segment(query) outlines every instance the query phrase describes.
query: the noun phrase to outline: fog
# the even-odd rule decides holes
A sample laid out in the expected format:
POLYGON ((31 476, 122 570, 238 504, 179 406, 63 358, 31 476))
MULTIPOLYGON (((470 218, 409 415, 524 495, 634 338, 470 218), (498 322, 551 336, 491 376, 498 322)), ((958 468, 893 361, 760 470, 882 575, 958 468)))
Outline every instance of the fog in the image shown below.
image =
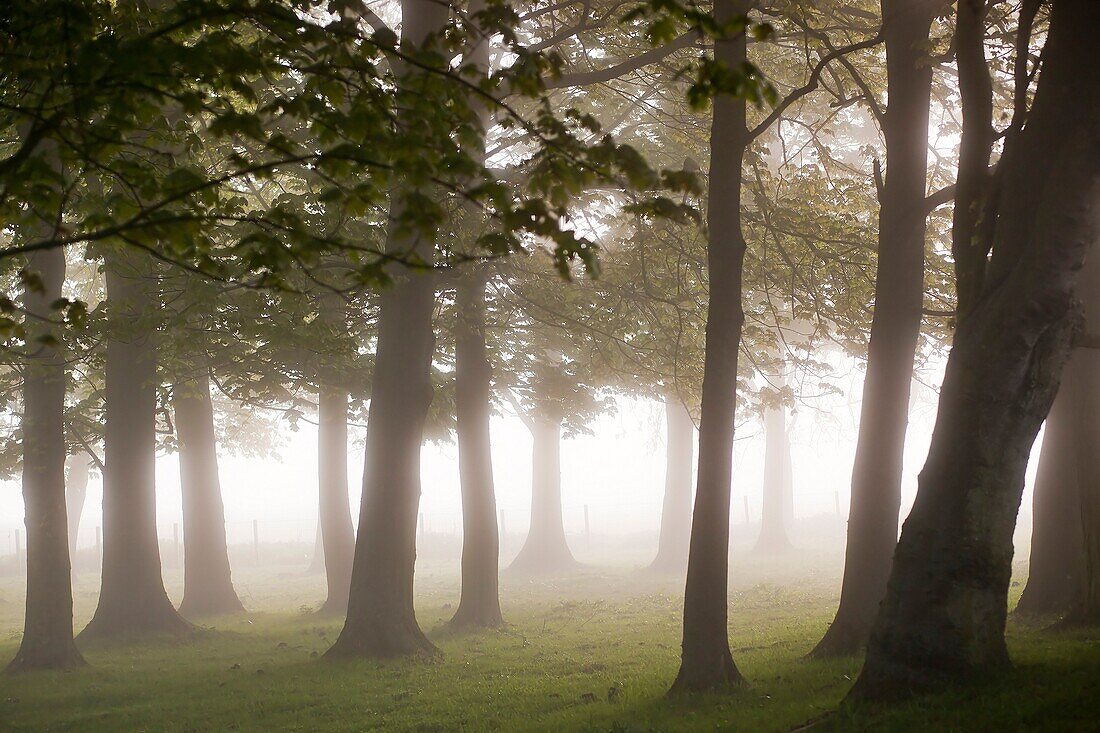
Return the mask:
MULTIPOLYGON (((565 527, 578 560, 614 565, 644 566, 656 550, 664 487, 665 429, 662 403, 617 396, 613 412, 596 417, 586 433, 566 438, 562 453, 562 499, 565 527), (585 541, 585 507, 589 516, 589 536, 585 541)), ((219 457, 229 544, 253 547, 256 521, 261 543, 291 544, 305 566, 312 558, 317 527, 317 431, 315 423, 301 420, 293 430, 283 421, 271 438, 271 456, 241 457, 222 447, 219 457)), ((831 379, 838 393, 802 400, 787 420, 792 446, 795 524, 789 531, 796 548, 842 553, 850 496, 850 484, 863 376, 859 363, 851 362, 842 377, 831 379)), ((531 435, 507 404, 499 406, 490 426, 499 513, 504 522, 501 562, 505 567, 521 546, 531 514, 531 435)), ((746 551, 757 538, 762 501, 765 441, 759 420, 739 420, 734 446, 730 543, 734 551, 746 551)), ((457 447, 454 441, 426 442, 421 450, 422 492, 420 511, 427 534, 460 540, 462 530, 457 447)), ((936 386, 943 377, 941 363, 927 365, 916 374, 906 445, 901 517, 907 514, 916 492, 917 476, 927 453, 936 410, 936 386)), ((182 522, 178 456, 164 453, 157 458, 157 524, 163 552, 169 551, 182 522)), ((23 530, 23 501, 18 482, 6 481, 0 494, 5 554, 14 555, 15 532, 23 530)), ((102 477, 93 473, 78 535, 78 549, 93 549, 101 522, 102 477)), ((349 437, 349 500, 357 524, 360 509, 364 427, 352 426, 349 437)), ((1031 495, 1041 434, 1029 465, 1016 536, 1016 553, 1019 560, 1027 556, 1031 519, 1031 495)), ((459 542, 431 550, 431 560, 458 563, 459 542)), ((289 547, 277 553, 287 563, 289 547)))

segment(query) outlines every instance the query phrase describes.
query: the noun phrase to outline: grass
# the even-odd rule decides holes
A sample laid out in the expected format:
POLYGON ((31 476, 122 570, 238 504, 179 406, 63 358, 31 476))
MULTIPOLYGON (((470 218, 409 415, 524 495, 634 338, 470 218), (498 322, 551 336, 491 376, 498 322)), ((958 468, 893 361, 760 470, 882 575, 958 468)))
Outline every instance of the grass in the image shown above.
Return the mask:
MULTIPOLYGON (((835 709, 859 669, 859 661, 809 662, 802 659, 828 624, 836 601, 836 558, 820 559, 820 553, 802 553, 768 563, 736 556, 730 602, 730 633, 735 659, 752 686, 738 693, 669 700, 664 695, 677 670, 680 623, 679 584, 652 579, 622 568, 593 569, 569 579, 535 582, 505 578, 502 589, 507 630, 454 637, 440 631, 457 596, 457 574, 451 565, 425 563, 418 574, 418 616, 444 653, 444 660, 332 663, 318 659, 339 632, 339 622, 319 621, 302 610, 321 601, 322 579, 303 576, 298 568, 237 570, 236 578, 251 614, 214 620, 187 640, 149 639, 137 644, 86 644, 87 669, 0 678, 0 731, 167 731, 530 730, 637 731, 704 730, 787 731, 835 709)), ((1100 636, 1086 632, 1054 633, 1013 624, 1009 638, 1017 669, 994 684, 954 690, 906 704, 834 715, 827 729, 921 731, 1100 730, 1100 636)), ((0 664, 15 653, 20 623, 21 582, 0 579, 0 664)), ((94 610, 96 579, 90 574, 77 579, 78 625, 94 610)), ((178 573, 166 576, 174 597, 178 597, 178 573)))

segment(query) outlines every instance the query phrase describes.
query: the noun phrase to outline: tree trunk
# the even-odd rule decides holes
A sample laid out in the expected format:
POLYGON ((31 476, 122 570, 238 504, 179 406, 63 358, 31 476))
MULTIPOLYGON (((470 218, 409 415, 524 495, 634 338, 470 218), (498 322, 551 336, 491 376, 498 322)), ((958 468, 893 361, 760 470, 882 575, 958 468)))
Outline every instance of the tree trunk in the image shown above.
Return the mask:
POLYGON ((559 420, 536 414, 531 417, 529 428, 533 436, 532 459, 532 501, 529 533, 521 550, 508 569, 512 572, 529 575, 545 575, 566 573, 575 569, 578 565, 571 552, 565 535, 561 494, 561 424, 559 420))
MULTIPOLYGON (((729 524, 738 357, 744 314, 741 300, 743 267, 746 245, 741 225, 741 183, 744 154, 749 142, 745 100, 723 95, 714 100, 707 214, 709 295, 706 324, 704 373, 699 436, 699 463, 685 592, 681 667, 671 690, 675 692, 727 688, 743 684, 742 677, 733 660, 727 637, 729 524)), ((731 69, 740 69, 747 59, 744 35, 715 41, 714 59, 731 69)), ((750 6, 746 0, 715 0, 715 13, 721 21, 746 14, 750 6)))
POLYGON ((323 546, 323 565, 326 575, 328 595, 320 610, 322 614, 344 615, 347 611, 355 544, 355 534, 350 507, 347 465, 348 454, 347 441, 348 394, 344 391, 326 390, 319 394, 319 426, 318 435, 319 457, 319 524, 323 546))
POLYGON ((932 70, 926 51, 931 22, 942 4, 935 0, 882 0, 882 10, 887 59, 888 110, 883 125, 887 155, 887 171, 880 197, 879 238, 875 301, 852 482, 845 562, 840 604, 834 622, 811 655, 825 657, 854 654, 863 647, 885 590, 898 533, 904 447, 915 352, 920 331, 923 297, 926 212, 927 141, 932 70))
MULTIPOLYGON (((1100 450, 1100 352, 1095 348, 1077 348, 1068 363, 1059 394, 1068 391, 1074 414, 1072 437, 1075 454, 1078 505, 1077 520, 1065 526, 1064 533, 1078 536, 1081 549, 1071 567, 1077 570, 1077 580, 1071 606, 1061 625, 1067 626, 1084 625, 1093 626, 1100 625, 1100 450)), ((1083 300, 1085 320, 1084 331, 1094 335, 1100 328, 1100 261, 1095 246, 1081 274, 1079 289, 1083 300)))
POLYGON ((83 660, 73 641, 73 608, 66 517, 64 408, 66 389, 65 358, 59 347, 48 343, 35 343, 37 337, 52 337, 50 304, 61 296, 65 272, 64 249, 58 248, 35 253, 29 259, 28 270, 39 275, 43 288, 41 293, 28 289, 23 300, 29 317, 27 325, 29 354, 26 358, 23 391, 23 472, 22 476, 27 544, 27 589, 24 633, 16 655, 6 668, 9 673, 42 669, 62 669, 83 665, 83 660))
POLYGON ((85 503, 90 474, 89 459, 85 454, 73 454, 66 459, 66 510, 68 522, 68 543, 70 559, 75 558, 80 521, 85 503))
POLYGON ((433 280, 429 274, 415 274, 394 285, 382 295, 376 365, 369 410, 362 507, 355 551, 346 623, 328 657, 391 656, 419 653, 433 654, 437 651, 418 626, 413 607, 413 582, 416 530, 420 496, 420 453, 424 425, 432 394, 430 369, 434 340, 431 322, 434 298, 433 280))
POLYGON ((479 269, 459 281, 457 298, 458 320, 456 331, 456 410, 463 525, 461 572, 462 585, 459 605, 450 624, 458 628, 496 628, 503 625, 498 590, 499 543, 490 438, 491 367, 487 354, 485 338, 485 277, 479 269))
POLYGON ((766 409, 764 416, 765 438, 766 442, 761 529, 754 551, 763 554, 776 554, 793 549, 788 533, 788 494, 790 490, 792 469, 790 463, 789 439, 785 417, 785 411, 782 407, 766 409))
MULTIPOLYGON (((434 280, 430 272, 397 273, 396 283, 382 294, 372 396, 369 409, 362 506, 356 543, 347 617, 341 635, 326 655, 331 658, 382 657, 417 654, 434 656, 440 654, 420 628, 415 617, 413 598, 416 530, 421 490, 420 455, 426 417, 432 398, 431 366, 435 340, 433 328, 434 280)), ((425 0, 402 0, 402 43, 420 46, 447 24, 449 5, 425 0)), ((386 250, 400 254, 413 253, 429 264, 434 260, 434 238, 429 232, 410 230, 401 221, 402 201, 398 195, 391 202, 391 225, 386 250)), ((415 75, 415 70, 400 69, 399 83, 415 75)))
POLYGON ((1016 609, 1020 614, 1063 614, 1071 608, 1079 587, 1084 549, 1081 531, 1080 502, 1078 492, 1077 461, 1074 433, 1075 406, 1068 387, 1067 373, 1046 421, 1034 490, 1033 508, 1033 527, 1028 580, 1016 609))
POLYGON ((164 590, 156 525, 155 494, 155 419, 157 382, 155 349, 147 320, 156 308, 150 296, 146 263, 130 252, 113 252, 107 256, 106 269, 109 335, 106 352, 106 388, 105 469, 103 495, 103 553, 101 593, 96 612, 80 638, 128 636, 159 632, 183 634, 192 626, 179 615, 164 590))
POLYGON ((173 390, 173 406, 178 439, 183 515, 185 572, 184 577, 184 595, 179 610, 187 618, 242 612, 244 608, 233 587, 226 540, 224 507, 220 482, 209 377, 205 374, 176 384, 173 390))
POLYGON ((649 569, 660 574, 679 575, 686 571, 691 528, 692 472, 695 427, 690 414, 682 402, 676 397, 670 396, 665 398, 665 410, 667 434, 665 483, 658 551, 649 569))
POLYGON ((879 699, 965 679, 969 682, 1005 669, 1009 662, 1004 636, 1013 547, 1012 540, 1030 448, 1053 400, 1081 316, 1074 295, 1076 277, 1089 247, 1099 235, 1096 205, 1100 192, 1100 66, 1095 64, 1095 28, 1100 26, 1100 5, 1091 0, 1054 1, 1041 75, 1026 127, 1007 144, 1002 160, 1003 186, 992 210, 999 213, 992 227, 992 253, 978 305, 959 323, 942 387, 936 424, 913 510, 905 523, 885 596, 869 640, 864 668, 849 698, 856 700, 879 699))

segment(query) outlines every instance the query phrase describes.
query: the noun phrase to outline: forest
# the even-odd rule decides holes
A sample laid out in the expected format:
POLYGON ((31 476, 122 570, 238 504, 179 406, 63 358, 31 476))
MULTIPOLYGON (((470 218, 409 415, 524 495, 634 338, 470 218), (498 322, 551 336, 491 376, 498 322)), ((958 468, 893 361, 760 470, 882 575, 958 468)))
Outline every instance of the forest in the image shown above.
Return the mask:
POLYGON ((1100 1, 1072 0, 22 0, 0 7, 0 731, 581 731, 1100 730, 1100 256, 1089 252, 1100 233, 1100 1))

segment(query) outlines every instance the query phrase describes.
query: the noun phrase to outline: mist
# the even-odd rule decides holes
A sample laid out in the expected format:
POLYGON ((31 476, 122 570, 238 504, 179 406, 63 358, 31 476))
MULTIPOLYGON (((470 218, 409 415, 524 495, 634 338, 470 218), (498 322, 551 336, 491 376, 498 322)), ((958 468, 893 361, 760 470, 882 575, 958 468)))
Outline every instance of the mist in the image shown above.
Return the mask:
POLYGON ((40 0, 4 10, 0 78, 0 730, 1094 730, 1100 697, 1100 336, 1100 74, 1096 0, 714 0, 534 0, 40 0))

